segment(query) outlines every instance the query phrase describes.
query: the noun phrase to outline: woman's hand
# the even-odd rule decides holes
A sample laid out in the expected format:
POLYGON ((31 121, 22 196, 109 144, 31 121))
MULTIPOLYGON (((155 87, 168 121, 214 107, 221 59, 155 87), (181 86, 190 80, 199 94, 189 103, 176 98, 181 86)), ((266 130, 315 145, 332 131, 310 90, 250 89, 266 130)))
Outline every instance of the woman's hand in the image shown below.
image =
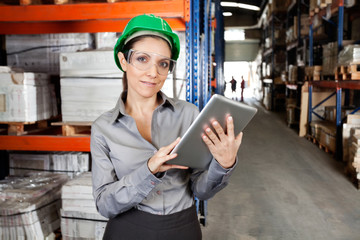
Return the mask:
POLYGON ((159 172, 164 172, 168 170, 173 168, 184 169, 188 169, 188 167, 178 165, 174 165, 168 164, 166 162, 177 157, 177 153, 169 154, 175 146, 179 143, 180 139, 181 138, 177 138, 176 140, 167 146, 160 148, 153 157, 150 158, 148 162, 148 167, 152 174, 155 174, 159 172))
POLYGON ((234 129, 233 119, 230 115, 227 118, 227 134, 225 134, 224 130, 217 121, 213 121, 212 124, 217 134, 217 135, 212 131, 210 127, 205 128, 205 133, 202 137, 204 142, 205 142, 213 156, 219 163, 223 168, 231 168, 235 163, 237 153, 239 148, 241 144, 243 133, 239 133, 235 138, 234 129))

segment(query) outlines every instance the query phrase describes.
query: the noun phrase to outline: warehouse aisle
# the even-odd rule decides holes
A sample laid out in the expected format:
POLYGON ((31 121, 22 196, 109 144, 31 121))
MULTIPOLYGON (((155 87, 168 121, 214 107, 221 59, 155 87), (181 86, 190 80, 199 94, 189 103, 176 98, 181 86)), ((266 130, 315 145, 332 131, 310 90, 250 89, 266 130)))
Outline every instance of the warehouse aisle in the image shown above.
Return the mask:
POLYGON ((203 228, 203 240, 303 240, 307 239, 326 240, 360 240, 360 193, 344 175, 341 163, 336 161, 328 154, 304 138, 300 138, 295 131, 287 127, 285 121, 275 113, 264 110, 255 100, 245 99, 248 104, 257 106, 259 110, 254 119, 245 130, 243 142, 239 152, 240 160, 228 186, 208 202, 208 208, 207 227, 203 228))

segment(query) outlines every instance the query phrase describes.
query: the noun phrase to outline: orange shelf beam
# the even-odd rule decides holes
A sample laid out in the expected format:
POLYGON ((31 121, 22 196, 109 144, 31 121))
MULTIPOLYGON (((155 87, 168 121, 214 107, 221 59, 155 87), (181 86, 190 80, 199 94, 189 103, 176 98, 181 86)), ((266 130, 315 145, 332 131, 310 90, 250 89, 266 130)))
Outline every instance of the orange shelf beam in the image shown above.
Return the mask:
MULTIPOLYGON (((58 33, 84 33, 107 32, 122 32, 128 21, 128 20, 98 20, 76 21, 67 21, 45 22, 0 22, 0 34, 35 34, 58 33)), ((185 31, 185 23, 182 19, 178 18, 171 18, 169 19, 165 18, 168 23, 169 23, 173 30, 178 31, 185 31)))
POLYGON ((0 150, 5 150, 28 151, 75 151, 90 152, 90 137, 79 137, 57 136, 0 136, 0 150))
POLYGON ((182 0, 164 0, 160 1, 133 1, 113 3, 92 3, 74 4, 52 5, 42 5, 14 6, 4 5, 0 6, 0 34, 56 33, 77 32, 103 32, 108 31, 117 32, 121 32, 129 19, 137 15, 147 13, 163 17, 167 20, 174 30, 185 31, 185 22, 189 21, 188 6, 189 2, 182 0))
POLYGON ((88 3, 80 4, 40 5, 16 6, 0 6, 0 21, 14 22, 29 21, 68 21, 85 20, 108 19, 129 19, 137 15, 147 13, 151 13, 158 16, 165 17, 177 17, 184 18, 185 13, 184 9, 185 5, 183 0, 169 0, 165 1, 133 1, 113 3, 88 3))

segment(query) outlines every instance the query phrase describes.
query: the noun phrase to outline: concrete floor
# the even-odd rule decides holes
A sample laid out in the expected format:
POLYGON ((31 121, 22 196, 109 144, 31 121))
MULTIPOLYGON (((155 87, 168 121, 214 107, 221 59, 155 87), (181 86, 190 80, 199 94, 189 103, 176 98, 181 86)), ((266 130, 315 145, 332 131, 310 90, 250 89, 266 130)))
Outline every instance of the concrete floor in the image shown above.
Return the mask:
POLYGON ((208 202, 207 226, 203 230, 203 240, 323 240, 360 240, 360 192, 345 176, 342 163, 338 162, 331 156, 306 139, 298 137, 297 132, 287 127, 284 118, 275 113, 264 110, 258 102, 245 99, 248 104, 257 106, 259 110, 254 119, 245 130, 243 141, 239 153, 239 162, 237 168, 231 178, 228 186, 208 202))

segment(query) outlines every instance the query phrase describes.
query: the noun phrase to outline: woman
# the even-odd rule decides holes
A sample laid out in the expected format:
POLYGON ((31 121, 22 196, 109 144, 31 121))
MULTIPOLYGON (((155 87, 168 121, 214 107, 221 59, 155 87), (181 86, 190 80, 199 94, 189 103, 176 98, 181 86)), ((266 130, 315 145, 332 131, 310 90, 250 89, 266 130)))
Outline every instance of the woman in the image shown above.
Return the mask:
POLYGON ((104 235, 104 239, 201 239, 201 232, 194 205, 194 195, 200 199, 208 199, 225 187, 236 163, 236 155, 241 143, 242 134, 234 136, 232 117, 228 118, 227 135, 216 120, 212 124, 217 133, 207 128, 202 139, 208 146, 214 158, 207 171, 196 171, 183 166, 166 164, 168 160, 176 158, 176 154, 169 154, 199 113, 193 104, 169 98, 160 91, 168 75, 172 72, 179 54, 179 40, 166 21, 153 15, 140 15, 130 20, 116 44, 114 51, 116 65, 124 72, 123 82, 124 89, 115 108, 101 115, 92 125, 91 146, 94 196, 98 212, 109 219, 104 235))

